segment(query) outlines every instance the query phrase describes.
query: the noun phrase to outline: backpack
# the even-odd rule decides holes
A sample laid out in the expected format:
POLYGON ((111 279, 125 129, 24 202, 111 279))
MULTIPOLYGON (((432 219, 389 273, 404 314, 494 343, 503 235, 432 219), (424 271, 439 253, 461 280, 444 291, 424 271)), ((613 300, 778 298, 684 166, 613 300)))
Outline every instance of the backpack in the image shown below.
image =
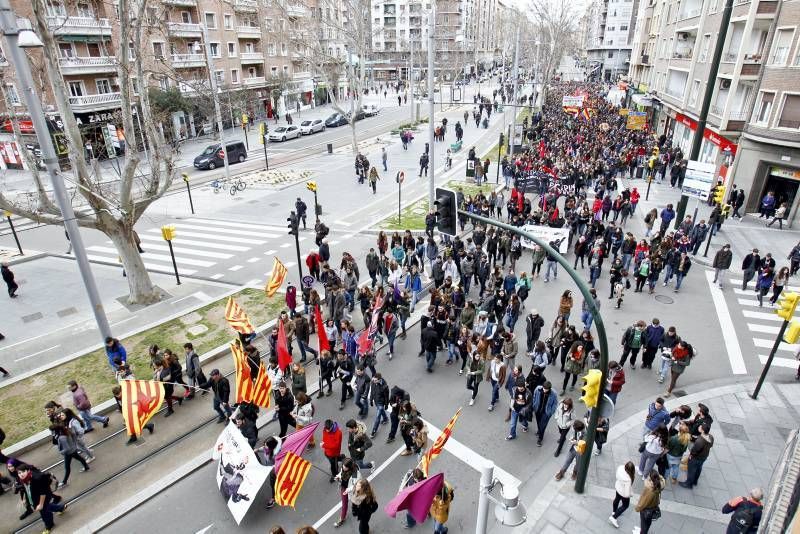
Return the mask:
POLYGON ((643 221, 647 224, 651 223, 653 220, 652 214, 650 213, 648 213, 643 221))
POLYGON ((743 501, 736 509, 732 517, 731 525, 735 527, 737 532, 744 534, 750 531, 755 522, 755 506, 747 503, 750 502, 744 497, 742 497, 743 501))

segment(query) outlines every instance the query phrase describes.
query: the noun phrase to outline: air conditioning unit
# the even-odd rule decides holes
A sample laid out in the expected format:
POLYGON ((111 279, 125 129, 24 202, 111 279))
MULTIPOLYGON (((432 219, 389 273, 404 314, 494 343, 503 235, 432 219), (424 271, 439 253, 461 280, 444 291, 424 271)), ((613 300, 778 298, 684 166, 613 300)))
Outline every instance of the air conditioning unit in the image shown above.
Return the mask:
POLYGON ((723 89, 730 89, 731 85, 731 80, 729 79, 722 79, 720 84, 720 88, 723 89))
POLYGON ((680 41, 684 41, 688 39, 688 36, 689 34, 685 32, 679 32, 677 35, 677 39, 680 41))

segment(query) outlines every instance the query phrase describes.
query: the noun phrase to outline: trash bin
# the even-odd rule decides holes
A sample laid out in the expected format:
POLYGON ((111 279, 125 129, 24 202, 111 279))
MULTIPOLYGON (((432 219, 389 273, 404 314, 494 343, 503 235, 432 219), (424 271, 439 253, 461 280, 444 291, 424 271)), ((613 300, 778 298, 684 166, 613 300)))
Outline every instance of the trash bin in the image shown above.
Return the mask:
POLYGON ((333 147, 332 143, 328 143, 327 146, 327 152, 330 154, 334 153, 333 152, 333 147))

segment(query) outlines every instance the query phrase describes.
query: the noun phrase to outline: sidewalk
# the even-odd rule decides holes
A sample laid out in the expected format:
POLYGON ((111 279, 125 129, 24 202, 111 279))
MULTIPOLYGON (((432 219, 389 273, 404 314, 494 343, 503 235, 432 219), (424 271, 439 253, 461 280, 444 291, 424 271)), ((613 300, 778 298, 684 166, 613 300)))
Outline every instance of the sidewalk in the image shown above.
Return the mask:
MULTIPOLYGON (((660 533, 701 533, 722 532, 731 517, 721 513, 723 503, 756 487, 767 488, 790 431, 797 426, 800 393, 793 383, 779 384, 765 383, 758 400, 750 399, 749 393, 753 386, 753 378, 742 382, 721 386, 718 381, 708 384, 696 384, 690 388, 694 393, 667 400, 666 408, 671 411, 683 403, 695 408, 700 401, 707 405, 714 420, 711 430, 715 440, 709 459, 705 462, 698 486, 691 490, 673 486, 669 480, 661 498, 662 518, 653 524, 653 531, 660 533)), ((609 437, 601 455, 592 457, 585 493, 581 495, 574 493, 574 483, 567 477, 560 483, 551 478, 536 496, 528 497, 522 491, 522 502, 527 503, 528 521, 525 532, 549 534, 594 532, 599 533, 628 532, 640 522, 634 509, 642 488, 642 480, 636 479, 630 507, 619 519, 620 529, 614 528, 608 521, 615 492, 614 485, 616 468, 631 459, 638 465, 638 450, 646 409, 617 422, 612 421, 609 437)), ((686 472, 681 470, 680 481, 685 478, 686 472)))

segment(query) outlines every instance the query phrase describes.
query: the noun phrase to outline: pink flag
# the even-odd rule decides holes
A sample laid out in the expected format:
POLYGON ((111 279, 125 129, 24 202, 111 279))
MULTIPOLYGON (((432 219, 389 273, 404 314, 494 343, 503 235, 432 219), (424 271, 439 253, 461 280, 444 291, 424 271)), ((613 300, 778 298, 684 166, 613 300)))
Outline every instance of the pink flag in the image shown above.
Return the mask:
POLYGON ((288 452, 292 452, 298 456, 302 455, 320 423, 316 422, 308 426, 294 432, 284 438, 280 450, 275 459, 275 473, 279 472, 281 462, 288 452))
POLYGON ((388 502, 384 508, 385 511, 389 516, 394 518, 399 511, 407 510, 412 517, 419 523, 423 523, 430 509, 433 500, 435 496, 441 489, 444 483, 444 473, 439 473, 431 477, 426 479, 404 489, 388 502))

